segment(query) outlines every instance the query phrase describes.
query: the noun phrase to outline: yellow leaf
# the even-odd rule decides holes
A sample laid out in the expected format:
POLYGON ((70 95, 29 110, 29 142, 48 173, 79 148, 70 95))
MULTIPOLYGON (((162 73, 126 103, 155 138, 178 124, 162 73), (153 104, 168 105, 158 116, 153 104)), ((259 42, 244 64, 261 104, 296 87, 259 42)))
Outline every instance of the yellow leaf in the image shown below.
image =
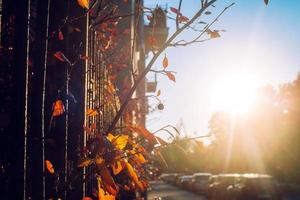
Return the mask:
POLYGON ((125 148, 128 142, 128 135, 121 135, 113 136, 110 132, 107 137, 107 139, 115 145, 115 147, 121 150, 125 148))
POLYGON ((89 0, 77 0, 78 4, 82 7, 88 9, 89 7, 89 0))
POLYGON ((166 74, 169 79, 170 80, 174 82, 176 82, 176 80, 175 75, 170 72, 166 72, 166 74))
POLYGON ((65 110, 63 102, 60 100, 58 100, 54 102, 52 107, 53 111, 52 116, 55 117, 63 114, 65 110))
POLYGON ((55 172, 54 168, 52 164, 49 160, 45 160, 46 168, 47 169, 49 173, 54 174, 55 172))
POLYGON ((104 190, 101 186, 101 178, 99 177, 97 178, 98 186, 98 200, 115 200, 115 196, 113 195, 111 195, 104 191, 104 190))
POLYGON ((125 163, 130 177, 135 184, 136 184, 139 189, 143 190, 145 189, 142 183, 139 179, 137 174, 136 173, 134 169, 130 163, 126 161, 125 163))
POLYGON ((136 154, 135 153, 135 157, 141 165, 142 164, 143 164, 147 162, 143 155, 140 153, 136 154))
POLYGON ((168 59, 166 56, 166 54, 163 60, 163 65, 164 69, 168 67, 169 64, 168 59))

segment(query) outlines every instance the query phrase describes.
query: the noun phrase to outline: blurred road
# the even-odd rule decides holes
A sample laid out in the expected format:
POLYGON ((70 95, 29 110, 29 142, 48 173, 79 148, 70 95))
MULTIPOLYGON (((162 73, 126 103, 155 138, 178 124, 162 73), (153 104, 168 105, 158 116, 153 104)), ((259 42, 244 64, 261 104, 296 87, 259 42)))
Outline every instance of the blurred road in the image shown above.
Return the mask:
POLYGON ((158 181, 154 182, 150 182, 151 188, 148 192, 148 200, 154 200, 156 196, 157 197, 161 197, 162 200, 206 200, 206 198, 202 196, 183 190, 180 189, 171 185, 163 183, 162 181, 158 181))

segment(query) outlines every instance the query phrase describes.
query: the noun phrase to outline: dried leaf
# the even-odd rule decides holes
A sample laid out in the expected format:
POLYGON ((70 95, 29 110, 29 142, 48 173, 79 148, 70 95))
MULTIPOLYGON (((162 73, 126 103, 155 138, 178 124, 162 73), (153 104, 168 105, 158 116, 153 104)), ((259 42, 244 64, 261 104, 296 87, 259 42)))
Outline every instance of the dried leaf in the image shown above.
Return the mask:
POLYGON ((160 88, 157 92, 156 97, 157 95, 157 97, 161 95, 161 91, 160 88))
POLYGON ((60 100, 58 100, 54 102, 52 107, 53 113, 52 111, 52 116, 54 117, 62 115, 65 111, 65 108, 63 102, 60 100))
POLYGON ((47 169, 50 174, 54 174, 55 172, 54 168, 52 164, 49 160, 45 160, 46 169, 47 169))
POLYGON ((179 22, 182 23, 180 22, 185 22, 189 21, 189 18, 185 16, 181 15, 178 17, 179 22))
POLYGON ((169 79, 170 80, 174 82, 176 82, 176 80, 175 75, 170 72, 166 72, 166 74, 169 79))
POLYGON ((166 54, 163 60, 163 66, 165 70, 167 68, 169 64, 168 59, 166 56, 166 54))
POLYGON ((93 117, 99 114, 99 112, 95 109, 88 109, 86 113, 87 116, 93 117))
POLYGON ((203 14, 210 15, 212 13, 209 11, 207 11, 203 14))
POLYGON ((89 0, 77 0, 78 4, 83 8, 84 8, 88 9, 89 7, 89 0))
POLYGON ((268 5, 269 1, 270 0, 264 0, 265 5, 268 5))
POLYGON ((137 174, 136 173, 134 169, 130 163, 126 161, 125 163, 130 177, 132 180, 140 190, 144 190, 145 189, 143 185, 139 179, 137 174))
POLYGON ((64 40, 64 36, 62 32, 60 30, 58 34, 58 39, 60 40, 64 40))
POLYGON ((209 35, 211 39, 221 37, 218 30, 210 31, 212 30, 208 29, 206 31, 208 35, 209 35))
POLYGON ((149 21, 152 20, 153 17, 151 15, 147 15, 147 18, 149 21))

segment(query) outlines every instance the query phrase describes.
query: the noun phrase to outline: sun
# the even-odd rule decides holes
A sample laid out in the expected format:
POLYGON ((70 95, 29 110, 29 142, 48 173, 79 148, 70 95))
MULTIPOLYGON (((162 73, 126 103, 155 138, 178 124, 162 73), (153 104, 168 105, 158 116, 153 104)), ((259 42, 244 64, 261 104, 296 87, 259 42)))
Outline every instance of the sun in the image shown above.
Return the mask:
POLYGON ((255 103, 256 99, 256 90, 258 86, 258 80, 253 77, 247 74, 239 73, 241 74, 235 74, 225 75, 220 78, 216 83, 212 93, 212 106, 214 110, 219 111, 223 111, 235 114, 240 113, 244 113, 250 111, 253 107, 255 103))

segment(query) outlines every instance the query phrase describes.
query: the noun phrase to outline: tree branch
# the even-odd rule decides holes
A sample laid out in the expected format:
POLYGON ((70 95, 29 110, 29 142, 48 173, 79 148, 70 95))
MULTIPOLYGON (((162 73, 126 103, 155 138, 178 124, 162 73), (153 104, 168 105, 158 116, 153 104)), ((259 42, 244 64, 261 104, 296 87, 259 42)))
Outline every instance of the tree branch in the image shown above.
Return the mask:
POLYGON ((197 19, 200 17, 207 8, 217 1, 218 0, 212 0, 208 3, 197 12, 190 21, 189 21, 177 30, 166 42, 153 56, 147 66, 138 77, 136 81, 131 88, 128 93, 118 112, 111 123, 106 132, 106 134, 113 131, 117 123, 121 117, 127 106, 131 98, 138 86, 142 81, 151 69, 151 68, 160 55, 171 43, 179 34, 189 26, 197 19))

